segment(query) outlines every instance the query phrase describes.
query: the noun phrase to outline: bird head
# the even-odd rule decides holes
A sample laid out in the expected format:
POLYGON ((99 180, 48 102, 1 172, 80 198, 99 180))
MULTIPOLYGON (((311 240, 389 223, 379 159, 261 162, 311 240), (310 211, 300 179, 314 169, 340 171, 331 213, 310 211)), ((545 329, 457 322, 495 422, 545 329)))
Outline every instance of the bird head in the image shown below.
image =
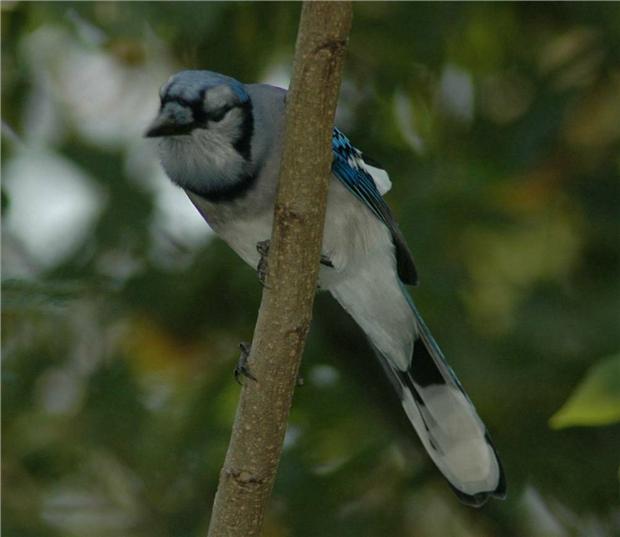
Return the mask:
POLYGON ((231 131, 242 122, 248 107, 252 105, 250 99, 242 84, 235 79, 209 71, 187 70, 173 75, 160 89, 160 108, 158 114, 145 132, 145 137, 187 136, 198 130, 231 131))
POLYGON ((254 127, 253 104, 244 85, 235 79, 210 71, 188 70, 173 75, 160 89, 160 108, 157 115, 145 132, 145 137, 157 139, 156 150, 164 169, 173 182, 186 189, 210 199, 225 197, 222 192, 234 191, 253 172, 252 150, 254 127))

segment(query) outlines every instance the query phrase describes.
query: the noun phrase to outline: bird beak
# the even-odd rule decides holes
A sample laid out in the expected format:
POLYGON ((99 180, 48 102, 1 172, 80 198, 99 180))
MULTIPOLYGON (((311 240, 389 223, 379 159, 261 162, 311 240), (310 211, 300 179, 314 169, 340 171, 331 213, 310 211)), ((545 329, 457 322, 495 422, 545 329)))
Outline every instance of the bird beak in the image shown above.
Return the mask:
POLYGON ((181 134, 184 129, 175 122, 173 116, 164 110, 162 110, 149 126, 145 132, 143 137, 159 137, 178 134, 181 134))

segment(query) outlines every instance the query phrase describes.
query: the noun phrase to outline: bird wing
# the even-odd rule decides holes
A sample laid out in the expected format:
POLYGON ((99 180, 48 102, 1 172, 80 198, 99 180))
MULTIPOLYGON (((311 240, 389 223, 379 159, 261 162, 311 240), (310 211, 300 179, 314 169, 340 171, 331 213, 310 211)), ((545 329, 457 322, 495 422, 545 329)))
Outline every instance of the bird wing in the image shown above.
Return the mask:
POLYGON ((388 206, 383 199, 382 194, 388 191, 391 186, 388 174, 374 162, 364 157, 362 153, 352 145, 346 136, 337 129, 333 129, 332 148, 334 157, 332 164, 332 173, 387 226, 391 233, 395 248, 398 274, 402 282, 416 286, 418 280, 413 258, 402 234, 388 206))

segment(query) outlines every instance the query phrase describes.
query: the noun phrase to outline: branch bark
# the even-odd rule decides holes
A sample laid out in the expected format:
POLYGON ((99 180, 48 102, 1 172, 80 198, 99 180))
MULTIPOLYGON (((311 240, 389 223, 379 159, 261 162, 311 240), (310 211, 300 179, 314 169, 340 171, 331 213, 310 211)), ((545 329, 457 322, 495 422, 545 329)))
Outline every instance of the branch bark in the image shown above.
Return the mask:
POLYGON ((242 390, 231 437, 212 511, 208 537, 252 537, 260 534, 282 450, 287 421, 305 342, 310 325, 318 274, 328 186, 332 158, 331 139, 342 68, 352 17, 351 2, 307 2, 303 4, 297 38, 292 81, 287 98, 285 136, 266 281, 253 338, 248 365, 258 381, 246 381, 242 390))

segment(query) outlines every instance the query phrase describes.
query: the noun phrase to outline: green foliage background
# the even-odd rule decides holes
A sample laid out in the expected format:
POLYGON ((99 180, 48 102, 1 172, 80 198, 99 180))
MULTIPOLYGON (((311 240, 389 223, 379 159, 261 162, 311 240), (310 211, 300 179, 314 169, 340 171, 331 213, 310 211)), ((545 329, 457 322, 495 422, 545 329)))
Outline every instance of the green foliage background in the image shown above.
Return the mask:
MULTIPOLYGON (((415 254, 422 281, 413 296, 490 429, 505 464, 510 498, 475 511, 459 504, 413 437, 359 330, 328 296, 320 295, 302 369, 307 384, 296 395, 284 455, 265 532, 266 536, 512 536, 617 535, 620 531, 618 496, 620 433, 613 409, 620 386, 617 365, 593 370, 606 372, 588 385, 587 416, 574 428, 552 429, 548 422, 599 358, 618 355, 620 298, 620 65, 620 10, 617 4, 358 3, 355 12, 338 122, 356 144, 389 169, 394 185, 387 197, 415 254), (597 420, 598 403, 612 419, 597 420)), ((239 341, 250 339, 261 290, 254 273, 204 227, 192 228, 192 240, 162 216, 162 197, 176 195, 172 213, 189 215, 189 202, 165 181, 140 134, 157 105, 157 89, 175 70, 206 67, 248 82, 286 77, 292 57, 300 4, 291 3, 2 3, 3 332, 3 532, 7 537, 204 536, 239 391, 231 376, 239 341), (63 215, 83 210, 83 218, 69 221, 63 215), (78 188, 89 193, 79 199, 68 195, 78 188), (56 221, 44 216, 62 208, 56 221)))

